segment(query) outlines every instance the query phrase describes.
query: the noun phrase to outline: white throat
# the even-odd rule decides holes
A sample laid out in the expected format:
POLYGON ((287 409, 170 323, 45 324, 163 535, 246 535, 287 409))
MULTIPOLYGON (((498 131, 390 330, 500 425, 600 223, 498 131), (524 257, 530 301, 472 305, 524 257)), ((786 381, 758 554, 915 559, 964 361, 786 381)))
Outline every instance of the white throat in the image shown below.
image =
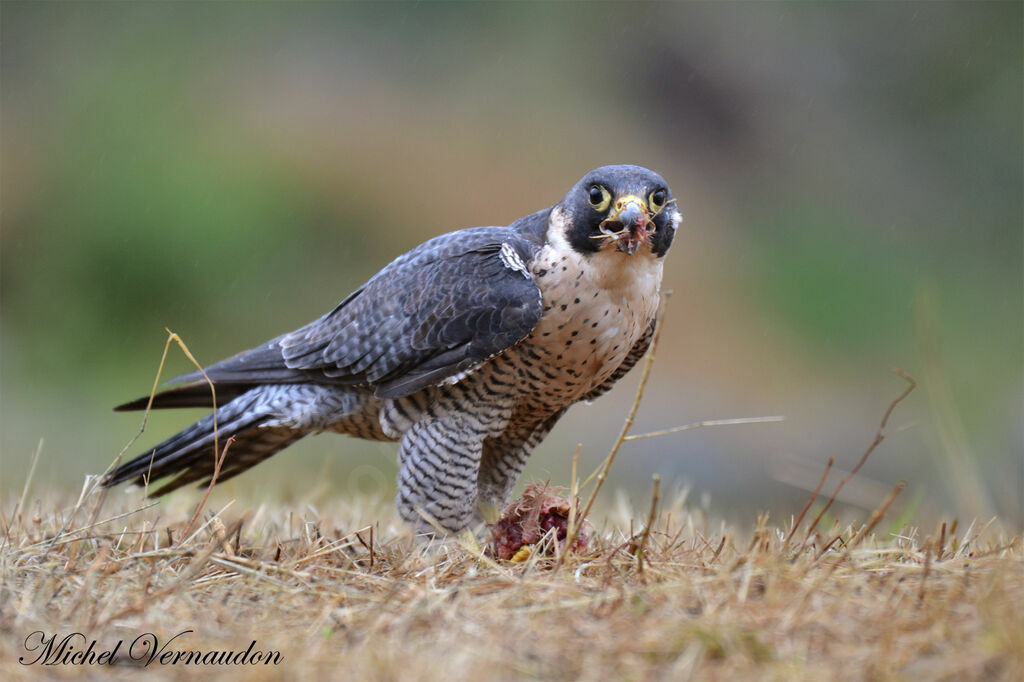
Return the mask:
POLYGON ((607 291, 610 299, 634 301, 654 298, 655 308, 663 270, 663 259, 656 256, 648 244, 642 245, 632 256, 612 247, 606 247, 597 252, 585 255, 574 250, 566 238, 564 228, 564 216, 557 208, 550 216, 547 233, 547 258, 537 259, 543 262, 565 258, 564 264, 570 271, 583 272, 582 276, 588 287, 607 291))

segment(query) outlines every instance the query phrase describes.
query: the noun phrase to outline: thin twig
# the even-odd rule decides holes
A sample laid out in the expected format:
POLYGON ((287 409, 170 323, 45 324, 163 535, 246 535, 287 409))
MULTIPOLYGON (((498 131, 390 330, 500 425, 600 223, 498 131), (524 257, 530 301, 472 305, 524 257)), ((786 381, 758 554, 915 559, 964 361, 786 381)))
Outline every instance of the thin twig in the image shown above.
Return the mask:
POLYGON ((843 486, 858 473, 872 453, 885 439, 887 435, 884 430, 895 407, 901 402, 913 391, 917 384, 911 376, 901 369, 897 368, 892 371, 909 383, 906 389, 890 403, 884 414, 879 427, 873 440, 857 464, 840 482, 823 508, 810 526, 805 537, 805 542, 811 535, 824 515, 832 505, 843 486))
MULTIPOLYGON (((211 395, 213 423, 214 447, 214 453, 220 451, 218 437, 217 407, 216 394, 214 382, 210 379, 203 368, 194 357, 182 339, 175 333, 165 328, 170 336, 169 341, 172 339, 176 341, 182 351, 197 369, 203 377, 210 389, 211 395)), ((147 407, 147 414, 152 404, 154 396, 151 393, 149 404, 147 407)))
POLYGON ((653 474, 653 490, 651 503, 647 523, 642 533, 637 549, 637 573, 642 575, 644 566, 643 558, 646 545, 650 535, 651 529, 656 519, 657 510, 659 502, 660 482, 660 476, 657 474, 653 474))
POLYGON ((12 514, 10 523, 6 525, 3 544, 0 548, 0 552, 5 550, 10 541, 10 535, 15 523, 19 524, 23 528, 25 527, 21 522, 21 516, 32 480, 33 480, 36 466, 38 460, 43 446, 43 440, 41 437, 31 460, 29 471, 26 478, 21 497, 12 514))
POLYGON ((23 510, 34 475, 37 463, 39 459, 44 442, 41 437, 31 459, 29 471, 26 478, 21 497, 13 515, 14 519, 18 519, 20 514, 23 510))
POLYGON ((789 543, 796 531, 799 527, 808 510, 819 494, 827 478, 834 463, 835 457, 830 457, 824 472, 818 484, 813 493, 807 501, 797 517, 792 528, 783 543, 781 550, 785 551, 789 543))
POLYGON ((717 560, 722 551, 725 546, 727 539, 726 535, 723 535, 719 544, 717 548, 714 552, 708 564, 714 564, 717 560))
POLYGON ((762 417, 738 418, 725 419, 705 420, 662 430, 646 433, 627 436, 623 438, 624 442, 673 434, 702 427, 724 426, 748 424, 769 423, 777 423, 785 420, 785 416, 766 416, 762 417))
POLYGON ((837 535, 822 548, 815 557, 815 562, 821 559, 821 557, 825 555, 837 542, 841 542, 842 538, 841 534, 837 535))
POLYGON ((139 430, 125 445, 114 460, 108 467, 101 479, 108 473, 117 467, 124 455, 145 431, 159 387, 169 351, 172 342, 176 342, 185 356, 197 369, 203 377, 210 389, 213 414, 214 440, 215 452, 219 452, 217 414, 217 405, 215 387, 203 368, 198 362, 179 335, 169 329, 165 328, 168 334, 151 390, 139 430))
POLYGON ((226 443, 224 448, 219 457, 215 461, 215 467, 205 493, 203 497, 182 533, 182 542, 184 542, 201 511, 205 505, 219 474, 223 462, 230 447, 235 440, 235 436, 231 436, 226 443))
POLYGON ((569 539, 575 541, 578 505, 579 484, 577 472, 578 472, 578 460, 582 447, 582 443, 578 443, 572 458, 571 483, 571 487, 569 501, 569 510, 566 539, 556 561, 555 568, 556 572, 560 567, 565 556, 570 550, 570 546, 569 539))
POLYGON ((899 481, 884 501, 872 514, 867 524, 859 530, 853 538, 847 543, 847 547, 851 549, 858 545, 868 533, 870 533, 885 514, 895 499, 904 489, 907 484, 903 481, 899 481))
POLYGON ((925 561, 923 570, 918 591, 918 599, 919 603, 923 603, 925 595, 925 588, 927 579, 928 579, 931 567, 933 551, 933 543, 930 538, 925 543, 923 548, 925 555, 925 561))
MULTIPOLYGON (((632 426, 650 374, 661 329, 664 315, 659 313, 655 323, 655 327, 650 344, 645 355, 645 361, 640 380, 633 403, 617 438, 612 447, 601 468, 594 488, 579 518, 586 519, 614 461, 616 456, 632 426)), ((578 533, 578 524, 575 524, 574 533, 566 538, 566 546, 572 546, 578 533)), ((669 292, 665 292, 663 296, 667 298, 669 292)), ((664 298, 661 309, 664 310, 664 298)))
MULTIPOLYGON (((85 499, 92 494, 109 473, 117 467, 126 452, 145 430, 171 342, 176 342, 189 360, 195 365, 210 387, 213 410, 214 448, 215 457, 219 449, 218 440, 217 410, 215 388, 213 383, 182 340, 177 334, 165 328, 169 335, 162 354, 161 359, 139 431, 126 444, 107 468, 102 475, 86 479, 82 492, 71 514, 64 522, 58 533, 54 535, 54 539, 61 537, 74 521, 85 499)), ((53 548, 51 544, 47 551, 53 548)))

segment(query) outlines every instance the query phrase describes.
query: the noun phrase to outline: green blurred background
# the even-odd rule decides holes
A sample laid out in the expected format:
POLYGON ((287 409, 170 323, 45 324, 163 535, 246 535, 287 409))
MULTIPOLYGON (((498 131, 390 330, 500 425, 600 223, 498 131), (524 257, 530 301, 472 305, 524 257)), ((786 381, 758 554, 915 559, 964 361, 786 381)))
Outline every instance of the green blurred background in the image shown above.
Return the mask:
MULTIPOLYGON (((875 507, 896 480, 909 481, 902 508, 921 517, 999 514, 1012 525, 1024 525, 1022 277, 1022 3, 618 4, 2 3, 0 55, 2 185, 0 375, 0 490, 20 491, 36 444, 44 439, 34 489, 80 487, 84 474, 101 471, 140 427, 140 414, 112 414, 110 406, 149 392, 169 328, 181 335, 199 360, 207 364, 307 322, 326 311, 391 259, 435 234, 479 224, 502 224, 557 201, 586 170, 606 163, 637 163, 659 171, 671 184, 686 219, 665 268, 671 291, 660 354, 636 427, 643 432, 704 419, 783 414, 786 423, 707 429, 626 444, 611 480, 642 508, 654 471, 724 517, 769 508, 777 520, 799 508, 831 455, 847 471, 871 441, 884 408, 905 385, 890 368, 906 368, 921 384, 892 419, 896 429, 841 498, 852 509, 875 507)), ((246 499, 326 499, 359 491, 393 491, 394 446, 321 435, 225 485, 225 495, 246 499)), ((636 375, 591 407, 576 406, 531 460, 526 475, 567 485, 572 451, 582 441, 582 469, 589 472, 606 453, 632 400, 636 375)), ((155 414, 131 455, 200 415, 180 412, 155 414)), ((180 352, 172 351, 165 379, 190 368, 180 352)))

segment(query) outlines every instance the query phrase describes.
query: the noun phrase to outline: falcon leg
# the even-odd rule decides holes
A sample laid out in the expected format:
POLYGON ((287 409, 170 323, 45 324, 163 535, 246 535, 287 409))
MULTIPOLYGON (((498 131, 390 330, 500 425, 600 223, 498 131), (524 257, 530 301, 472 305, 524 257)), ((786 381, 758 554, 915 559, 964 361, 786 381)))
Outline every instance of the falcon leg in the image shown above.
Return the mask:
POLYGON ((506 503, 509 495, 516 484, 528 458, 538 443, 545 438, 557 421, 565 413, 564 409, 531 428, 506 433, 496 438, 489 438, 483 442, 482 458, 477 481, 478 494, 481 499, 500 506, 506 503))
POLYGON ((457 533, 483 521, 477 509, 477 481, 483 436, 464 419, 450 416, 414 424, 402 438, 399 453, 399 463, 397 504, 401 517, 422 532, 433 533, 436 529, 420 512, 426 514, 448 533, 457 533))

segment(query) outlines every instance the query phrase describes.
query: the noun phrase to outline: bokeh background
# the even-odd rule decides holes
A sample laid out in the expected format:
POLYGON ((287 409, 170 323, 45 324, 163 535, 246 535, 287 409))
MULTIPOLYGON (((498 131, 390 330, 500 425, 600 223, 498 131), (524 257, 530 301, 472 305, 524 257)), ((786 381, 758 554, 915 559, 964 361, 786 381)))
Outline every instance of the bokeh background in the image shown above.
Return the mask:
MULTIPOLYGON (((140 426, 140 414, 113 414, 111 406, 149 391, 170 327, 208 364, 322 315, 389 260, 435 234, 479 224, 503 224, 557 201, 585 170, 612 162, 651 166, 669 180, 686 220, 665 268, 670 297, 660 352, 636 427, 642 432, 705 419, 784 414, 785 423, 704 429, 625 445, 610 483, 642 508, 654 473, 723 517, 764 509, 780 520, 800 507, 830 456, 840 471, 851 468, 872 439, 883 410, 905 385, 890 369, 901 366, 921 384, 892 417, 894 431, 842 497, 847 510, 873 508, 898 479, 908 481, 900 513, 925 519, 998 515, 1011 525, 1023 525, 1022 257, 1022 3, 619 4, 5 3, 0 4, 0 108, 2 211, 0 290, 0 490, 19 492, 35 448, 43 441, 34 487, 79 489, 85 474, 102 471, 140 426)), ((223 494, 253 503, 393 490, 395 446, 320 435, 225 485, 223 494)), ((572 450, 582 441, 581 470, 589 473, 605 455, 633 398, 637 376, 596 403, 574 408, 532 458, 525 476, 568 484, 572 450)), ((200 415, 156 413, 131 455, 200 415)), ((172 350, 165 379, 190 368, 180 352, 172 350)))

